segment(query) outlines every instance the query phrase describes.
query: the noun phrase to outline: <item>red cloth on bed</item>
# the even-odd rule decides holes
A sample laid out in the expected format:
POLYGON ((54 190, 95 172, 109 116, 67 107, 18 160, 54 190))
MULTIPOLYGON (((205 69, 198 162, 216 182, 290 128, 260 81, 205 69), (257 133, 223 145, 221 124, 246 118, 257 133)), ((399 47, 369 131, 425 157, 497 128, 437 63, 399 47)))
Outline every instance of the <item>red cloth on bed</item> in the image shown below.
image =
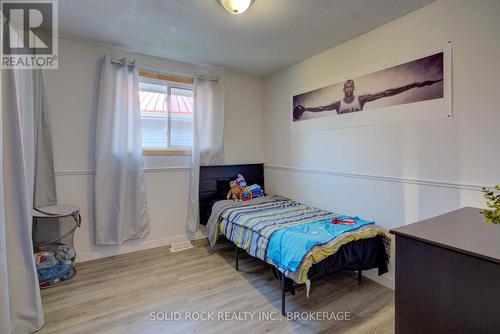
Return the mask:
POLYGON ((341 219, 337 218, 334 217, 332 220, 332 224, 336 224, 351 225, 355 225, 356 223, 354 219, 352 218, 341 219))

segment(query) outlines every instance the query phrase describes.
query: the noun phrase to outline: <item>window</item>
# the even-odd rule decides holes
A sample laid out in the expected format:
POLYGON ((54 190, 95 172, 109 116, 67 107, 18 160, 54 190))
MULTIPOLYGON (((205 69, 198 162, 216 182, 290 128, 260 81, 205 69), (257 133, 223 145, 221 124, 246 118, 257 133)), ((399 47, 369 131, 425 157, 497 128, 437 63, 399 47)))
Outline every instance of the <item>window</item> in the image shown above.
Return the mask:
POLYGON ((185 155, 190 154, 192 143, 193 100, 193 84, 191 79, 178 78, 156 74, 148 73, 140 71, 140 105, 142 132, 142 142, 144 154, 149 155, 185 155))

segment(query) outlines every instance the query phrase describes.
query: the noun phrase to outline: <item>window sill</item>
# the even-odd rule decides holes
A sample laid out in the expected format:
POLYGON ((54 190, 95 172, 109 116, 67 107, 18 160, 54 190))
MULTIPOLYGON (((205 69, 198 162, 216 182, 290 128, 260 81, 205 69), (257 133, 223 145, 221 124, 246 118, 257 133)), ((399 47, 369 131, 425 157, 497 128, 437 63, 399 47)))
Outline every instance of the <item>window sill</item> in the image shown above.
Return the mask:
POLYGON ((143 155, 146 156, 189 156, 193 153, 192 152, 191 150, 143 150, 143 155))

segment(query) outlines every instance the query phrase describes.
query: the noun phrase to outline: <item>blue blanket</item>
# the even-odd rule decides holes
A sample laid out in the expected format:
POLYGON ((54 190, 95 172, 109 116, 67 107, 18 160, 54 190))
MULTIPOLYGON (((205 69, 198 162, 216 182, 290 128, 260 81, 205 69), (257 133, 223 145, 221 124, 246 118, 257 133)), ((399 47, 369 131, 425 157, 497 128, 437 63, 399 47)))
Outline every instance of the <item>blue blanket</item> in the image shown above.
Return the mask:
MULTIPOLYGON (((267 257, 281 270, 287 270, 293 272, 298 270, 305 256, 316 246, 325 244, 333 240, 345 232, 356 230, 365 225, 374 224, 374 222, 362 220, 358 217, 352 217, 357 224, 353 225, 333 224, 331 218, 299 225, 282 228, 273 233, 269 241, 267 252, 267 257)), ((339 216, 335 218, 342 219, 352 218, 347 216, 339 216)))

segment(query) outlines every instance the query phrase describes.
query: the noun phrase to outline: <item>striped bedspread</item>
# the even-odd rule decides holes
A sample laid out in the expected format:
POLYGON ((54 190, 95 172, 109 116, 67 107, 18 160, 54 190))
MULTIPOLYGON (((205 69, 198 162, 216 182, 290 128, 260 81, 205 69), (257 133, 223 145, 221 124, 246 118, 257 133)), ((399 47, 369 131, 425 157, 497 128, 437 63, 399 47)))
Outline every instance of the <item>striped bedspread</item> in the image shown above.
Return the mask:
MULTIPOLYGON (((208 223, 210 244, 214 246, 220 232, 239 247, 244 249, 251 255, 278 267, 267 255, 269 243, 274 233, 285 228, 312 223, 320 221, 330 220, 337 215, 331 212, 308 206, 283 197, 274 195, 252 200, 247 202, 221 201, 215 203, 208 223)), ((298 283, 304 283, 307 279, 307 273, 312 265, 333 254, 343 245, 354 240, 373 237, 379 235, 387 237, 384 231, 376 225, 367 225, 353 231, 345 232, 327 243, 316 246, 307 253, 298 268, 293 271, 284 269, 280 269, 286 276, 291 278, 298 283)))

